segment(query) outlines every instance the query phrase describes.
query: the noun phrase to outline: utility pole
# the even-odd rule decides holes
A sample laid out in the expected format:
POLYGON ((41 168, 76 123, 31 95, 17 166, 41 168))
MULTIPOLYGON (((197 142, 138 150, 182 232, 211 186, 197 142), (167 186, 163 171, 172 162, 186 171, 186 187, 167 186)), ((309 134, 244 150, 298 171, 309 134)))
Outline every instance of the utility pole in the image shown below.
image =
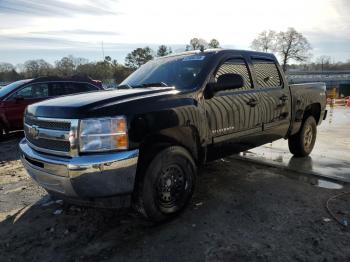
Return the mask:
POLYGON ((102 60, 103 62, 105 59, 104 46, 103 40, 101 44, 102 52, 102 57, 103 55, 102 60))

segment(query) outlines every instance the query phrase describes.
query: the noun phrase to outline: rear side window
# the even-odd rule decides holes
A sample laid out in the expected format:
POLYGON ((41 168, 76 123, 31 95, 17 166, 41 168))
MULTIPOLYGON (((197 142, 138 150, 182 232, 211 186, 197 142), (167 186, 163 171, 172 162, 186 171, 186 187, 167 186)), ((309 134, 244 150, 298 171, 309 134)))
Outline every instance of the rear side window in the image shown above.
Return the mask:
POLYGON ((79 83, 71 82, 67 82, 65 83, 67 94, 81 93, 85 92, 94 91, 98 89, 92 86, 86 83, 79 83))
POLYGON ((64 83, 56 82, 58 83, 53 82, 55 83, 50 83, 50 96, 61 96, 66 94, 66 91, 64 83))
POLYGON ((85 92, 94 91, 98 90, 98 88, 94 86, 87 83, 77 83, 77 90, 80 92, 85 92))
POLYGON ((253 59, 252 61, 256 76, 257 76, 257 81, 258 87, 262 88, 281 87, 282 83, 282 82, 277 66, 274 61, 269 60, 257 59, 253 59))
POLYGON ((54 82, 50 84, 50 95, 53 96, 59 96, 85 92, 94 91, 98 90, 98 88, 94 86, 87 83, 67 82, 54 82))
POLYGON ((251 78, 246 64, 244 60, 240 59, 236 58, 238 59, 232 59, 228 60, 221 65, 220 66, 215 76, 215 80, 217 80, 220 75, 227 74, 232 74, 230 73, 238 74, 242 76, 244 80, 244 85, 243 87, 238 89, 233 89, 236 90, 241 90, 250 89, 252 86, 251 82, 251 78))

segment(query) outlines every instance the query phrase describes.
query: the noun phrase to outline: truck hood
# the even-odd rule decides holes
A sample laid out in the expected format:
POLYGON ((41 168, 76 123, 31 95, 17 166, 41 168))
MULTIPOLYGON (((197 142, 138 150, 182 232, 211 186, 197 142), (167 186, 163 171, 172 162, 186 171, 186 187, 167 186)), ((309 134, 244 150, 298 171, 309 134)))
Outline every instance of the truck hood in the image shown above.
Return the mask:
POLYGON ((74 95, 66 96, 47 100, 28 106, 26 114, 38 117, 59 118, 71 118, 71 119, 91 117, 97 117, 96 112, 99 112, 106 116, 120 114, 125 114, 128 112, 122 112, 108 111, 108 109, 115 109, 123 105, 124 109, 126 104, 128 104, 142 100, 152 99, 175 94, 179 92, 172 87, 155 87, 151 88, 140 88, 121 90, 100 91, 74 95))

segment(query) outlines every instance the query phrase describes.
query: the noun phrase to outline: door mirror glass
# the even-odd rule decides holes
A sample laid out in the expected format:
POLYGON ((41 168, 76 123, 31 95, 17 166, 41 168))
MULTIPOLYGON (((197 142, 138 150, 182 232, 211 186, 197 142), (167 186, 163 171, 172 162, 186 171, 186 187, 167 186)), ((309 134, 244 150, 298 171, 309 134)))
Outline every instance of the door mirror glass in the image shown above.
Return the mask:
POLYGON ((230 73, 226 74, 223 74, 218 77, 217 81, 213 86, 213 91, 216 92, 226 90, 241 88, 244 86, 244 80, 242 76, 238 74, 230 73))

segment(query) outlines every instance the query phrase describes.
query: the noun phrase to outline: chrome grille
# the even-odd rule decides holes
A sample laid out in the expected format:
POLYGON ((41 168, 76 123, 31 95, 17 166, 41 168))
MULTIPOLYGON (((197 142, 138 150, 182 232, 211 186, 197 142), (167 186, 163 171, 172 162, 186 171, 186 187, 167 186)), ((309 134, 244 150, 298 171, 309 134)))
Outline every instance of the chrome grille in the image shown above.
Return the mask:
POLYGON ((29 136, 27 136, 27 140, 33 145, 40 148, 57 151, 65 152, 69 152, 70 150, 70 145, 69 141, 60 141, 45 139, 40 138, 38 139, 34 139, 29 136))
POLYGON ((31 126, 34 125, 38 126, 42 128, 57 130, 63 130, 70 131, 71 123, 69 122, 54 121, 52 120, 49 121, 41 120, 37 118, 26 116, 25 117, 25 123, 31 126))
POLYGON ((59 155, 72 156, 77 155, 77 132, 78 120, 64 119, 43 118, 39 117, 33 117, 25 116, 24 121, 24 129, 26 138, 32 148, 35 150, 50 154, 59 155))

